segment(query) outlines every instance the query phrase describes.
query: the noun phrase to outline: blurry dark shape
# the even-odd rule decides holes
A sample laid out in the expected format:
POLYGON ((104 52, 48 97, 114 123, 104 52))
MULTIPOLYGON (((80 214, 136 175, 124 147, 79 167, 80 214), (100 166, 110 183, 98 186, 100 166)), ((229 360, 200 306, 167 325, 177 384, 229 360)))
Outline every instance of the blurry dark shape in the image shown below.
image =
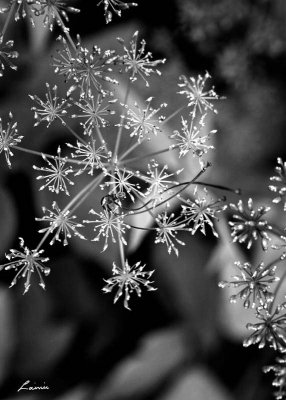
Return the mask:
POLYGON ((183 34, 189 42, 198 48, 202 55, 207 56, 216 67, 221 76, 233 85, 246 86, 248 81, 254 77, 257 73, 262 76, 271 74, 268 66, 272 65, 272 75, 274 65, 275 69, 282 69, 281 61, 285 68, 286 58, 285 5, 281 0, 243 0, 239 1, 231 0, 202 1, 198 0, 180 0, 179 5, 183 34), (275 65, 279 61, 280 66, 275 65))

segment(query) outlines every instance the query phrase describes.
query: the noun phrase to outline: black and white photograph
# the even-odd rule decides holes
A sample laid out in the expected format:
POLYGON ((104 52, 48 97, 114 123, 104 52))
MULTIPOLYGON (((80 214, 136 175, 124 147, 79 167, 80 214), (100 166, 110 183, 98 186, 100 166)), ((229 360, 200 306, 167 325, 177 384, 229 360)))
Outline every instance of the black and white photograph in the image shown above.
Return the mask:
POLYGON ((0 400, 286 400, 286 0, 44 0, 0 0, 0 400))

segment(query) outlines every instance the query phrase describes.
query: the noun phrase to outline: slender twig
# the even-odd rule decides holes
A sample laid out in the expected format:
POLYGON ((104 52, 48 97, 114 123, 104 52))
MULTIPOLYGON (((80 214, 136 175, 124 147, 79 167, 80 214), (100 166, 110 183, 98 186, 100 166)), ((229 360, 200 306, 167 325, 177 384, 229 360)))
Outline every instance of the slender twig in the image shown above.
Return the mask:
MULTIPOLYGON (((153 210, 158 207, 166 203, 171 200, 175 197, 179 196, 179 194, 186 190, 190 185, 196 184, 196 180, 205 172, 207 168, 211 166, 211 164, 207 162, 207 165, 190 181, 182 184, 180 183, 177 185, 170 188, 167 188, 164 192, 163 190, 162 194, 176 187, 180 186, 184 186, 184 187, 174 194, 172 195, 168 198, 158 203, 151 208, 142 210, 143 211, 134 212, 131 210, 129 214, 131 215, 135 215, 146 212, 146 211, 153 210)), ((150 199, 143 207, 144 207, 154 199, 150 199)))
POLYGON ((194 182, 198 185, 206 186, 208 187, 212 187, 220 190, 229 191, 234 193, 238 195, 241 195, 241 189, 235 189, 231 188, 221 185, 213 184, 205 182, 198 181, 194 182))
POLYGON ((101 143, 103 145, 106 147, 106 143, 104 139, 100 129, 99 126, 96 125, 95 128, 96 132, 101 143))
POLYGON ((65 35, 67 39, 71 45, 75 52, 77 52, 77 48, 69 33, 69 30, 65 25, 58 11, 56 13, 56 18, 65 35))
MULTIPOLYGON (((123 125, 126 115, 126 109, 121 117, 118 131, 116 140, 113 156, 114 161, 117 157, 120 143, 123 129, 123 125)), ((130 93, 131 83, 129 79, 124 100, 124 110, 127 105, 128 99, 130 93)))
MULTIPOLYGON (((56 158, 59 160, 65 161, 73 164, 82 165, 88 165, 88 162, 72 159, 71 158, 54 156, 53 155, 37 151, 22 147, 23 146, 13 145, 15 146, 10 146, 14 149, 27 153, 43 157, 43 156, 50 159, 54 159, 56 158)), ((104 164, 103 164, 104 166, 106 165, 104 164)))
POLYGON ((142 155, 137 157, 133 157, 128 159, 124 159, 124 157, 130 153, 142 143, 137 142, 131 147, 120 157, 119 162, 129 163, 135 161, 141 160, 147 158, 151 158, 155 156, 169 151, 174 149, 178 147, 180 145, 175 145, 158 151, 142 155))
MULTIPOLYGON (((270 307, 270 313, 272 313, 274 304, 277 297, 277 295, 286 277, 286 268, 280 279, 273 293, 273 300, 270 307)), ((286 256, 284 252, 279 258, 272 262, 271 263, 268 267, 269 267, 274 264, 284 260, 286 256)))
POLYGON ((2 31, 0 35, 0 38, 1 36, 3 41, 3 39, 5 34, 12 17, 16 4, 16 1, 14 1, 9 11, 7 18, 6 18, 4 26, 2 31))
POLYGON ((162 120, 161 126, 168 122, 170 120, 174 117, 180 112, 186 108, 188 107, 184 105, 184 106, 181 107, 174 112, 163 121, 162 120))
POLYGON ((85 140, 80 137, 65 121, 63 124, 63 126, 65 126, 74 137, 83 144, 87 145, 85 144, 87 144, 85 140))

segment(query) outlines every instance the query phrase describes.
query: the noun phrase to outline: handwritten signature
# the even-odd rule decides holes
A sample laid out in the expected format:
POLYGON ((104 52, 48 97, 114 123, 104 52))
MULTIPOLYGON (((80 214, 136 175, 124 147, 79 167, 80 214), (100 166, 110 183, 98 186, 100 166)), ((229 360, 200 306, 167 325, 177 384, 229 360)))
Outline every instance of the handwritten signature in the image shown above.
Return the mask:
POLYGON ((26 380, 17 391, 18 392, 22 390, 36 391, 39 390, 48 390, 50 389, 49 386, 44 383, 42 386, 38 385, 32 386, 34 385, 28 385, 30 384, 30 380, 26 380))

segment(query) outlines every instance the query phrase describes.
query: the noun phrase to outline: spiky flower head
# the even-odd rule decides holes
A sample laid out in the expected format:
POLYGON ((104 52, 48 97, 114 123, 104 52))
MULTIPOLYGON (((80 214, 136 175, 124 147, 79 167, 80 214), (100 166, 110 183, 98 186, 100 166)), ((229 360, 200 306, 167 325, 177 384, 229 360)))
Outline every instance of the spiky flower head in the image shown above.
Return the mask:
POLYGON ((163 108, 167 107, 167 103, 162 103, 159 107, 155 109, 151 107, 151 102, 153 98, 149 97, 146 101, 146 107, 142 108, 136 101, 133 108, 126 106, 127 112, 124 121, 124 127, 130 131, 130 137, 137 137, 139 143, 144 139, 149 139, 153 136, 157 136, 157 133, 161 131, 160 124, 164 121, 165 117, 161 115, 157 115, 161 110, 163 108))
POLYGON ((77 171, 74 175, 79 175, 87 171, 88 174, 93 175, 95 169, 100 169, 98 168, 104 169, 104 162, 109 159, 111 155, 106 149, 105 145, 99 146, 96 145, 96 140, 92 138, 91 140, 86 143, 82 143, 78 141, 76 146, 67 143, 67 146, 75 151, 71 154, 72 158, 79 161, 79 166, 77 171))
POLYGON ((191 226, 190 232, 194 235, 198 230, 206 236, 206 226, 210 227, 214 236, 218 237, 218 234, 215 229, 214 224, 214 220, 218 219, 218 214, 226 209, 226 205, 223 204, 223 198, 215 201, 207 197, 207 190, 205 196, 196 198, 195 201, 187 200, 183 200, 185 204, 182 205, 182 216, 186 225, 191 226))
POLYGON ((6 13, 10 11, 13 6, 15 10, 14 19, 16 22, 21 18, 25 18, 28 16, 30 21, 34 27, 34 22, 33 18, 34 12, 33 6, 39 3, 39 0, 10 0, 9 5, 6 7, 0 9, 0 13, 6 13))
POLYGON ((170 196, 172 186, 177 186, 178 182, 175 178, 177 174, 177 177, 184 169, 180 169, 173 173, 168 173, 168 165, 161 166, 156 160, 152 160, 148 165, 148 169, 145 175, 141 176, 142 180, 146 182, 149 185, 147 189, 145 195, 152 196, 153 200, 153 205, 155 206, 157 202, 163 200, 164 194, 168 197, 170 196), (166 193, 168 189, 168 194, 166 193))
POLYGON ((43 180, 46 182, 41 186, 39 190, 42 190, 46 188, 55 193, 58 194, 62 191, 69 195, 68 187, 67 184, 74 185, 74 183, 69 179, 68 175, 74 172, 72 166, 66 166, 66 158, 61 157, 61 149, 59 145, 57 152, 57 156, 51 158, 51 162, 45 154, 42 154, 42 158, 49 165, 45 167, 38 167, 34 165, 33 168, 38 171, 44 173, 44 175, 40 175, 36 178, 39 180, 43 180))
POLYGON ((158 214, 155 220, 157 225, 156 229, 156 233, 155 244, 161 243, 167 245, 167 250, 169 255, 173 250, 177 257, 179 256, 179 252, 176 246, 177 244, 184 245, 186 244, 176 237, 179 231, 184 230, 188 230, 185 225, 179 218, 175 216, 174 212, 168 215, 166 210, 162 213, 158 214))
POLYGON ((101 185, 102 189, 105 187, 109 189, 109 194, 116 194, 120 193, 124 195, 125 198, 127 193, 132 202, 134 202, 136 197, 141 199, 145 195, 142 193, 140 184, 132 180, 139 175, 134 172, 129 170, 125 168, 120 168, 116 167, 113 173, 105 171, 105 176, 109 178, 103 185, 101 185))
POLYGON ((100 0, 97 4, 99 7, 102 3, 104 7, 104 13, 105 19, 107 24, 111 22, 112 20, 112 14, 113 12, 119 16, 120 18, 122 10, 125 10, 130 8, 131 7, 136 6, 139 4, 133 2, 129 2, 129 3, 121 1, 122 0, 100 0))
POLYGON ((14 42, 13 40, 8 40, 7 42, 3 43, 4 37, 3 39, 3 35, 0 35, 0 77, 2 77, 4 73, 5 68, 5 64, 10 68, 13 70, 17 70, 17 67, 11 60, 18 58, 19 54, 17 51, 13 50, 14 42))
POLYGON ((268 302, 273 301, 273 293, 269 290, 272 283, 279 281, 279 277, 275 276, 276 270, 276 266, 271 264, 266 266, 262 261, 255 269, 249 262, 243 263, 237 260, 234 264, 239 271, 238 275, 233 276, 231 281, 223 281, 219 282, 219 287, 223 288, 228 287, 239 288, 238 292, 230 297, 230 302, 234 303, 239 299, 243 300, 243 304, 245 308, 261 306, 268 302))
POLYGON ((84 133, 90 135, 94 128, 101 127, 105 127, 109 125, 109 121, 105 118, 116 113, 114 110, 110 109, 111 104, 114 104, 118 99, 107 99, 100 92, 96 97, 92 96, 88 96, 84 98, 81 98, 79 102, 74 103, 79 109, 78 113, 72 115, 72 118, 81 118, 86 121, 80 123, 84 129, 84 133))
POLYGON ((246 347, 257 343, 259 348, 264 348, 267 343, 268 345, 276 351, 278 351, 282 353, 286 353, 286 314, 281 313, 286 309, 286 303, 277 306, 273 312, 272 309, 272 302, 267 302, 264 307, 258 307, 256 314, 256 318, 261 321, 257 323, 248 323, 247 326, 248 329, 254 331, 244 342, 243 345, 246 347))
POLYGON ((72 237, 72 234, 82 239, 86 238, 76 229, 84 227, 82 224, 75 221, 76 217, 75 215, 70 215, 70 210, 61 210, 55 201, 52 205, 53 211, 45 207, 42 207, 43 213, 48 215, 45 215, 41 218, 36 218, 36 221, 40 221, 49 223, 49 226, 45 228, 39 230, 39 233, 45 233, 49 232, 51 234, 55 233, 49 245, 53 245, 57 241, 62 241, 61 235, 63 238, 63 244, 64 246, 68 245, 68 239, 72 237))
POLYGON ((124 215, 117 214, 111 211, 104 207, 104 211, 98 213, 92 209, 88 212, 96 217, 94 220, 84 220, 83 223, 90 223, 94 225, 93 228, 97 234, 93 240, 94 241, 99 241, 102 237, 104 240, 103 251, 105 251, 108 247, 110 239, 112 243, 116 243, 116 235, 119 241, 125 245, 127 245, 127 243, 123 236, 126 230, 131 227, 124 222, 124 215))
POLYGON ((137 30, 133 35, 133 37, 130 43, 130 49, 125 45, 125 41, 121 38, 117 38, 119 42, 123 45, 124 53, 123 55, 118 57, 117 61, 122 65, 122 70, 129 73, 130 78, 131 82, 135 82, 139 76, 144 80, 147 87, 150 86, 146 78, 147 77, 154 73, 161 76, 161 72, 156 68, 159 64, 164 64, 167 59, 156 60, 152 60, 152 53, 150 52, 145 53, 146 42, 143 38, 140 42, 140 48, 138 42, 138 37, 139 33, 137 30))
POLYGON ((118 267, 114 262, 112 271, 113 275, 110 279, 103 279, 107 284, 102 290, 106 293, 110 293, 114 288, 118 286, 118 290, 117 291, 114 300, 115 304, 121 296, 124 295, 124 307, 130 310, 129 305, 130 295, 135 291, 138 297, 142 297, 141 296, 142 291, 140 286, 144 286, 149 291, 153 291, 158 290, 151 285, 155 282, 149 280, 152 275, 155 271, 143 271, 146 265, 141 265, 141 262, 137 262, 132 266, 129 265, 128 260, 125 260, 125 263, 122 268, 118 267))
MULTIPOLYGON (((54 57, 53 65, 55 68, 55 73, 66 76, 66 80, 73 80, 76 86, 80 88, 80 97, 91 97, 94 90, 101 93, 104 92, 102 85, 105 82, 116 84, 116 80, 109 75, 112 71, 111 66, 114 60, 114 52, 110 50, 102 51, 98 46, 94 45, 90 51, 81 44, 80 36, 78 34, 75 53, 72 53, 66 41, 63 37, 60 38, 64 46, 64 49, 58 51, 58 57, 54 57)), ((67 91, 69 92, 74 89, 74 85, 67 91)))
POLYGON ((11 164, 10 157, 13 156, 12 148, 20 143, 23 137, 23 136, 18 135, 17 124, 17 122, 14 122, 12 113, 10 111, 9 115, 9 119, 7 123, 5 130, 2 123, 2 119, 0 117, 0 155, 3 151, 5 154, 6 161, 9 167, 10 168, 11 168, 11 164))
POLYGON ((67 0, 38 0, 33 10, 35 15, 38 16, 42 15, 44 19, 43 20, 43 24, 48 27, 52 31, 55 23, 65 30, 69 30, 63 23, 62 16, 67 23, 69 21, 67 13, 78 13, 81 11, 78 9, 67 5, 67 0))
POLYGON ((179 147, 179 157, 185 156, 187 154, 191 151, 194 155, 192 156, 201 157, 211 149, 215 149, 213 145, 206 143, 210 140, 211 136, 217 132, 216 130, 212 130, 203 135, 202 132, 204 125, 201 118, 199 126, 193 125, 193 118, 190 123, 181 116, 181 131, 175 130, 171 137, 171 138, 175 140, 176 144, 172 145, 171 148, 179 147))
POLYGON ((43 263, 47 262, 49 258, 41 256, 43 250, 36 249, 31 251, 26 245, 25 247, 23 238, 19 238, 20 242, 20 247, 24 250, 22 251, 11 249, 9 254, 6 255, 6 257, 9 261, 8 263, 0 265, 0 270, 8 270, 13 269, 17 271, 16 275, 12 281, 10 287, 14 286, 19 278, 25 278, 24 288, 24 292, 23 294, 27 293, 31 285, 31 278, 33 273, 37 272, 40 281, 39 286, 45 289, 45 284, 42 275, 48 276, 50 272, 50 268, 44 266, 43 263))
POLYGON ((277 164, 279 164, 275 167, 275 171, 277 175, 275 176, 270 177, 270 179, 273 183, 269 185, 269 189, 276 194, 276 196, 273 200, 273 203, 280 203, 282 200, 284 203, 284 211, 286 211, 286 162, 283 162, 282 158, 278 156, 277 160, 277 164))
POLYGON ((272 383, 272 384, 275 389, 274 393, 273 393, 276 400, 281 400, 285 399, 286 395, 286 355, 285 354, 281 355, 275 359, 276 363, 274 365, 270 365, 263 368, 264 373, 273 372, 275 377, 272 383))
POLYGON ((68 98, 63 99, 59 99, 57 95, 57 85, 54 85, 52 90, 47 82, 46 85, 47 91, 45 94, 45 100, 40 99, 37 95, 29 95, 29 97, 39 105, 36 108, 34 105, 31 109, 34 113, 34 117, 36 121, 34 125, 35 126, 39 125, 42 122, 47 121, 47 127, 49 127, 51 123, 57 119, 64 123, 63 117, 67 114, 67 109, 72 105, 68 103, 68 98))
POLYGON ((201 114, 211 110, 215 113, 218 111, 214 107, 212 101, 217 100, 220 98, 216 92, 215 93, 214 87, 207 89, 205 88, 207 79, 211 78, 210 74, 207 71, 204 76, 198 75, 197 80, 193 77, 188 78, 182 74, 178 79, 182 82, 177 85, 183 89, 179 91, 179 94, 182 94, 186 96, 188 100, 188 105, 191 109, 190 113, 192 116, 192 118, 195 118, 198 109, 201 114))
POLYGON ((264 206, 260 207, 256 210, 253 209, 253 202, 251 198, 249 198, 246 208, 242 200, 239 200, 238 204, 230 204, 229 207, 236 214, 232 215, 233 221, 228 222, 232 230, 231 236, 232 236, 234 242, 238 241, 240 243, 246 243, 248 250, 252 245, 254 240, 260 239, 262 246, 263 250, 267 250, 270 239, 268 232, 272 230, 272 228, 265 219, 261 219, 270 209, 270 207, 266 207, 264 206))

